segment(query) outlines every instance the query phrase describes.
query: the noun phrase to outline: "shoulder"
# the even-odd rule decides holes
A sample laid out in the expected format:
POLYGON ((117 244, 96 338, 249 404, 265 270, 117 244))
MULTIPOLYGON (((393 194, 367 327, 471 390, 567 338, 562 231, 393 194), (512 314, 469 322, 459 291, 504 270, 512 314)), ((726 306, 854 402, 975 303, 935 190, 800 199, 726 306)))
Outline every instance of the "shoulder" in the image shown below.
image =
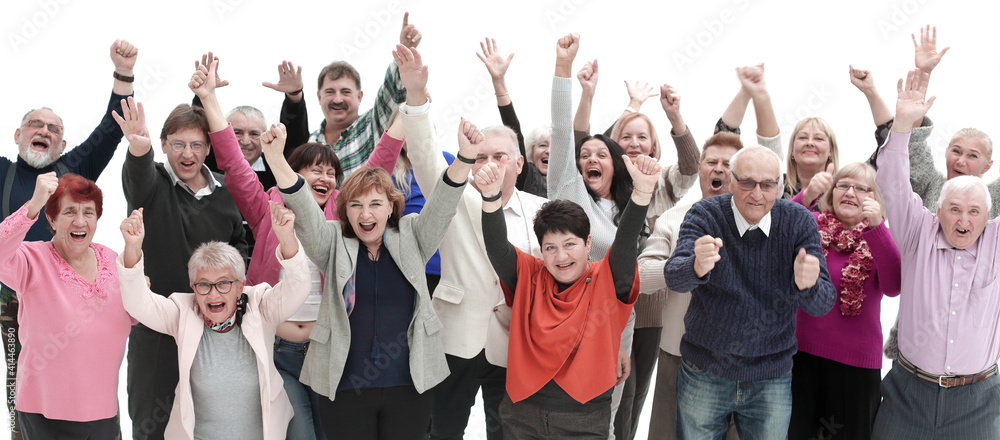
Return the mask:
POLYGON ((531 212, 537 211, 541 206, 549 201, 548 199, 529 193, 529 192, 517 190, 518 192, 518 196, 521 200, 522 207, 529 208, 531 212))
POLYGON ((776 199, 772 212, 776 213, 789 221, 796 222, 810 221, 813 222, 815 218, 812 212, 800 204, 783 199, 776 199))

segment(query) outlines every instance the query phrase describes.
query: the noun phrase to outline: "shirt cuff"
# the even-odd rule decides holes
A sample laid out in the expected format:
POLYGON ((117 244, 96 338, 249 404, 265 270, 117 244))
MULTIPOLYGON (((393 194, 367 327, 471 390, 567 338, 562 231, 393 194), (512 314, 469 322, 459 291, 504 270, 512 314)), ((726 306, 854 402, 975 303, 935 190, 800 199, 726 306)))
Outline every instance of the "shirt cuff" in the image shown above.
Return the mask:
POLYGON ((292 194, 299 190, 305 183, 304 179, 300 176, 297 176, 297 180, 295 184, 288 188, 280 188, 279 186, 279 191, 285 194, 292 194))
POLYGON ((412 106, 405 104, 400 104, 400 112, 411 116, 420 115, 428 112, 430 104, 429 98, 426 103, 416 106, 412 106))

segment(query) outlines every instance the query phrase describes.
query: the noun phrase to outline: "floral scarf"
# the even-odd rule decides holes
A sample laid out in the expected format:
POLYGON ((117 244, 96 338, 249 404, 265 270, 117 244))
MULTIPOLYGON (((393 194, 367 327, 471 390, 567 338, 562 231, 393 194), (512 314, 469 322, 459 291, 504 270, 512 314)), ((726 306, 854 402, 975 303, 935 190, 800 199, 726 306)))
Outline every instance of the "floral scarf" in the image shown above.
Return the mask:
POLYGON ((859 315, 862 303, 865 297, 864 285, 871 272, 873 259, 870 248, 864 239, 862 233, 868 226, 868 220, 864 219, 852 228, 848 229, 831 211, 823 211, 817 219, 824 255, 828 257, 828 248, 832 245, 839 251, 851 254, 846 265, 842 269, 840 300, 840 310, 843 315, 854 316, 859 315))

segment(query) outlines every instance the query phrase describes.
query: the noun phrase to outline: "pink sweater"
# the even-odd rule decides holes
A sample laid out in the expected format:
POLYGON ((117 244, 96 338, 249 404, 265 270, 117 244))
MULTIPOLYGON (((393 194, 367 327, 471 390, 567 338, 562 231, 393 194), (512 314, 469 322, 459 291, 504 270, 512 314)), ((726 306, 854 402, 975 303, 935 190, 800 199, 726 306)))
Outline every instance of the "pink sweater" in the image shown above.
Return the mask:
POLYGON ((118 379, 132 320, 123 307, 115 263, 116 253, 103 245, 91 243, 98 262, 98 273, 95 283, 89 283, 75 272, 56 252, 51 242, 23 242, 26 233, 35 221, 27 218, 27 208, 23 206, 0 224, 0 281, 14 289, 20 302, 18 317, 22 350, 19 358, 15 400, 17 409, 24 412, 43 414, 46 418, 82 422, 114 417, 118 411, 118 379))
MULTIPOLYGON (((871 250, 873 258, 873 268, 864 285, 865 297, 862 303, 860 315, 846 316, 840 312, 840 302, 842 270, 851 256, 832 247, 828 250, 827 265, 831 280, 837 293, 837 299, 832 310, 824 316, 814 318, 800 309, 797 313, 796 335, 798 343, 798 350, 859 368, 878 369, 882 368, 882 347, 883 339, 881 326, 880 305, 883 296, 896 297, 900 292, 900 254, 884 221, 879 227, 864 231, 863 236, 871 250)), ((792 201, 800 202, 801 193, 792 201)), ((819 213, 813 212, 817 218, 819 213)))
MULTIPOLYGON (((225 183, 237 206, 253 232, 256 241, 247 273, 247 281, 249 285, 264 283, 275 285, 279 280, 281 267, 275 255, 275 249, 278 245, 278 241, 272 230, 268 200, 284 205, 277 186, 265 192, 256 175, 242 154, 231 125, 225 129, 210 134, 211 142, 215 152, 218 166, 225 174, 225 183)), ((381 167, 391 174, 404 141, 390 137, 386 132, 380 139, 365 166, 381 167)), ((335 188, 324 208, 325 217, 329 220, 336 220, 336 197, 338 192, 335 188)))

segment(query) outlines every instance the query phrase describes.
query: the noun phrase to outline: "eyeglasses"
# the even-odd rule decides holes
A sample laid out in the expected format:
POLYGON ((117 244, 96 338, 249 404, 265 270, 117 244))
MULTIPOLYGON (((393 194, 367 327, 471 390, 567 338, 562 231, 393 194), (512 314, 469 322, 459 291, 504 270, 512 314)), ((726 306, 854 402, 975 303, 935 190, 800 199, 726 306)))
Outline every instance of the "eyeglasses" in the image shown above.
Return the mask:
POLYGON ((49 131, 55 134, 61 134, 63 127, 59 125, 55 124, 47 124, 40 120, 33 119, 28 121, 24 124, 28 127, 35 129, 40 129, 46 126, 49 131))
POLYGON ((853 188, 857 193, 862 194, 867 194, 872 192, 873 190, 872 188, 866 185, 842 183, 838 183, 835 187, 835 189, 846 193, 849 189, 853 188))
POLYGON ((756 186, 760 186, 761 191, 766 192, 771 192, 777 189, 778 183, 773 181, 765 181, 759 182, 747 179, 741 179, 734 174, 736 173, 730 172, 737 183, 740 189, 746 191, 752 191, 756 186))
POLYGON ((201 295, 208 295, 211 291, 213 287, 221 294, 228 293, 232 289, 232 285, 238 281, 233 280, 227 280, 223 281, 219 281, 215 283, 200 282, 193 284, 194 290, 201 295))
POLYGON ((255 140, 259 139, 263 132, 256 130, 245 131, 241 129, 234 129, 234 133, 236 138, 241 138, 245 135, 248 135, 250 139, 255 140))
POLYGON ((184 151, 186 147, 190 146, 191 150, 196 153, 200 153, 205 150, 207 144, 199 141, 189 143, 185 143, 180 141, 177 141, 169 144, 174 152, 180 152, 184 151))

